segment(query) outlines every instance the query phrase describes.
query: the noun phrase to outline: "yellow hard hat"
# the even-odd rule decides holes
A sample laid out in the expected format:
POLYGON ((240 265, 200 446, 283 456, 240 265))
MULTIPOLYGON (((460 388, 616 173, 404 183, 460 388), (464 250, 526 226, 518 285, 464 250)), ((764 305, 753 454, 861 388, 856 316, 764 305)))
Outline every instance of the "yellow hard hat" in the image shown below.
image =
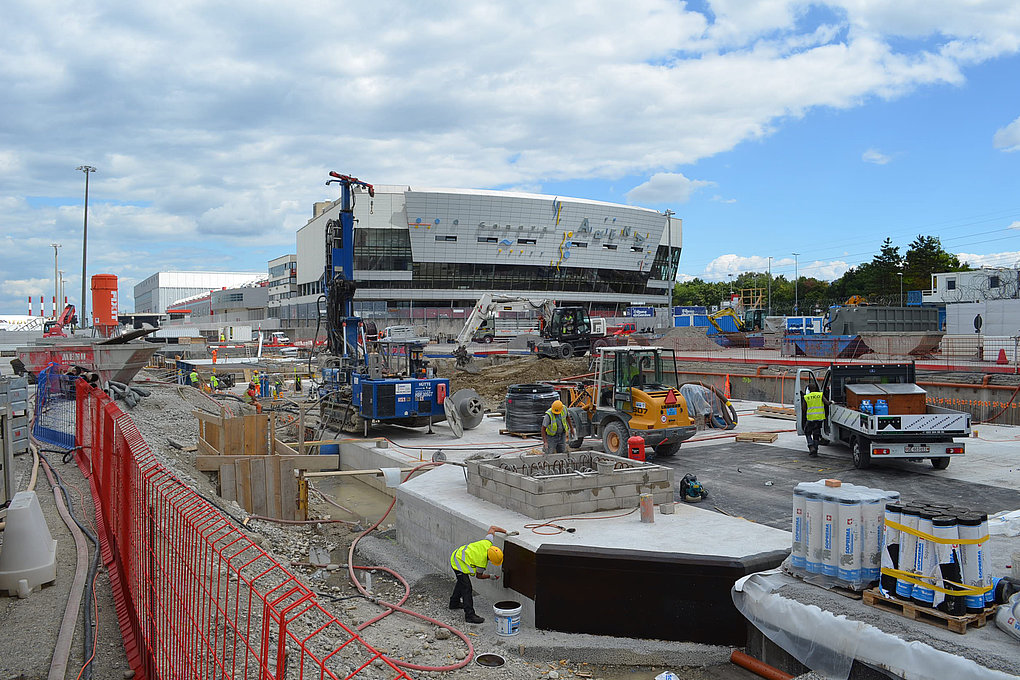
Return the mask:
POLYGON ((564 404, 558 399, 553 402, 551 408, 552 412, 556 414, 561 414, 564 408, 564 404))
POLYGON ((487 551, 488 560, 492 563, 497 566, 501 565, 503 561, 503 552, 499 548, 494 546, 490 546, 487 551))

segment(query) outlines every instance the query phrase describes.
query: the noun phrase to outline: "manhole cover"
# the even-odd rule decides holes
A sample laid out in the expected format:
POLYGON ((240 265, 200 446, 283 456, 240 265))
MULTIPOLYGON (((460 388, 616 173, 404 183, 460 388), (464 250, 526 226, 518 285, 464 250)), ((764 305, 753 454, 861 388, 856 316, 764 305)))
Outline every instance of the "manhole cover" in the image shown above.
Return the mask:
POLYGON ((500 655, 492 653, 486 653, 476 656, 476 664, 487 667, 499 667, 505 665, 505 659, 500 655))

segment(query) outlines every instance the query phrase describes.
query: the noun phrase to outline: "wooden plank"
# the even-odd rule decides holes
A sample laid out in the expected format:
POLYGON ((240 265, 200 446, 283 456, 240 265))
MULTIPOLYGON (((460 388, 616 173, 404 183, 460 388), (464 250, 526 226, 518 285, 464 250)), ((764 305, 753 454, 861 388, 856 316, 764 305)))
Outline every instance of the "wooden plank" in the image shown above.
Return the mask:
MULTIPOLYGON (((368 475, 383 476, 382 469, 367 469, 365 470, 340 470, 312 472, 306 472, 304 476, 308 478, 325 477, 336 477, 351 476, 368 475)), ((415 468, 400 468, 401 473, 411 472, 415 468)))
POLYGON ((268 454, 273 455, 276 453, 276 417, 277 413, 273 412, 270 417, 270 423, 269 427, 270 429, 268 446, 269 446, 268 454))
MULTIPOLYGON (((289 455, 283 456, 293 462, 294 467, 298 469, 315 471, 330 470, 336 470, 339 464, 337 455, 315 455, 295 456, 289 455)), ((218 471, 220 465, 227 461, 249 460, 253 458, 249 456, 232 456, 228 458, 218 455, 200 455, 195 456, 195 468, 201 472, 218 471)))
POLYGON ((198 450, 200 453, 199 455, 205 454, 206 455, 212 455, 220 457, 220 452, 203 439, 198 439, 198 450))
POLYGON ((271 455, 266 458, 266 498, 270 516, 278 518, 283 518, 283 507, 280 488, 281 482, 281 460, 279 456, 271 455))
POLYGON ((254 443, 254 455, 260 455, 271 453, 269 445, 269 414, 256 415, 255 427, 256 429, 255 435, 256 439, 254 443))
POLYGON ((284 443, 278 440, 275 440, 274 448, 275 452, 279 455, 286 455, 293 456, 300 455, 296 450, 284 443))
POLYGON ((754 432, 746 432, 744 433, 740 433, 735 436, 735 441, 746 442, 769 443, 775 442, 778 438, 778 434, 774 433, 754 432))
POLYGON ((765 405, 759 405, 755 411, 755 415, 764 417, 788 420, 796 420, 796 415, 795 410, 791 407, 777 407, 765 405))
POLYGON ((252 513, 258 515, 265 516, 269 515, 267 499, 267 479, 266 461, 265 457, 252 457, 249 462, 250 466, 252 503, 252 513))
POLYGON ((280 459, 280 490, 283 519, 292 520, 298 519, 302 520, 306 519, 303 513, 298 513, 298 489, 297 480, 294 474, 294 459, 288 457, 280 459))
POLYGON ((233 462, 220 464, 219 470, 220 496, 227 501, 236 501, 236 487, 235 466, 233 462))
POLYGON ((236 489, 237 487, 236 498, 239 505, 248 512, 252 512, 251 470, 250 459, 246 458, 242 458, 235 463, 236 489))
POLYGON ((244 427, 245 417, 229 419, 225 424, 224 429, 225 438, 223 448, 220 450, 226 455, 245 455, 243 444, 244 440, 244 427))
POLYGON ((192 415, 201 421, 206 422, 211 422, 215 424, 222 424, 223 420, 220 416, 196 409, 192 411, 192 415))

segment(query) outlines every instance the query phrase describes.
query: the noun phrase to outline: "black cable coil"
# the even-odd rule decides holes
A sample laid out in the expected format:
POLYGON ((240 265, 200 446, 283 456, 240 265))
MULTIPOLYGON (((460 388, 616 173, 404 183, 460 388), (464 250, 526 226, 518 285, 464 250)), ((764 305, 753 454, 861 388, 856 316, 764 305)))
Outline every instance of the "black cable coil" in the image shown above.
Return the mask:
POLYGON ((558 398, 558 391, 550 385, 538 383, 510 385, 507 392, 505 419, 506 429, 512 433, 536 433, 540 431, 544 414, 558 398))

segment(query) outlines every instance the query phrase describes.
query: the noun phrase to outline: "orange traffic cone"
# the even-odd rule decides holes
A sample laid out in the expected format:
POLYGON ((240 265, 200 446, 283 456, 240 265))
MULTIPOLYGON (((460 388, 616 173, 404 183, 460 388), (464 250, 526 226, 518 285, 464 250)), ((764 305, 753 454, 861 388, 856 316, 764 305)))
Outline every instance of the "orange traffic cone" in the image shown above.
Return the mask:
POLYGON ((1003 365, 1008 364, 1008 360, 1004 349, 1000 349, 998 355, 996 362, 999 365, 1003 365))

